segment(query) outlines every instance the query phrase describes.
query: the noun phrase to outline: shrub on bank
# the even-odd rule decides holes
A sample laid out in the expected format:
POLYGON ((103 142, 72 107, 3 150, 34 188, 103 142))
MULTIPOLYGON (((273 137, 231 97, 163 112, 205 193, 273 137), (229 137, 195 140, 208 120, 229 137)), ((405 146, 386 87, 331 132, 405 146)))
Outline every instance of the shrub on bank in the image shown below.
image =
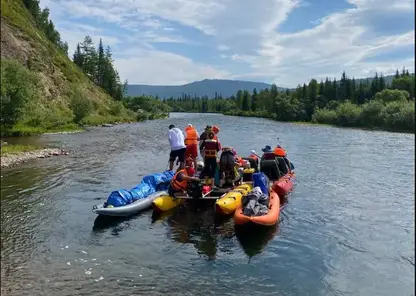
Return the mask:
POLYGON ((414 132, 414 112, 415 104, 414 100, 408 100, 409 96, 408 92, 400 90, 384 90, 376 94, 375 99, 362 105, 357 105, 347 101, 340 103, 334 111, 328 108, 316 109, 312 117, 312 122, 330 124, 342 126, 380 128, 391 130, 397 130, 410 131, 414 132))

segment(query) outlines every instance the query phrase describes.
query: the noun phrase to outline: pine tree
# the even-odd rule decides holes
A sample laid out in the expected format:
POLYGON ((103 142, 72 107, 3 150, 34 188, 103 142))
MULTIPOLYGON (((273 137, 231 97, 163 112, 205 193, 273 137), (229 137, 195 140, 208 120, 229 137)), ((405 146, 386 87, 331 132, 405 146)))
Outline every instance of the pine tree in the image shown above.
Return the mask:
POLYGON ((395 77, 396 79, 400 78, 400 74, 397 68, 396 70, 395 77))
POLYGON ((96 82, 99 86, 103 87, 104 85, 104 74, 106 67, 106 61, 104 51, 103 42, 102 44, 102 39, 100 38, 98 49, 98 53, 97 70, 96 82))
POLYGON ((258 96, 256 88, 254 88, 253 91, 251 98, 251 109, 253 112, 256 111, 257 106, 256 102, 257 100, 257 96, 258 96))

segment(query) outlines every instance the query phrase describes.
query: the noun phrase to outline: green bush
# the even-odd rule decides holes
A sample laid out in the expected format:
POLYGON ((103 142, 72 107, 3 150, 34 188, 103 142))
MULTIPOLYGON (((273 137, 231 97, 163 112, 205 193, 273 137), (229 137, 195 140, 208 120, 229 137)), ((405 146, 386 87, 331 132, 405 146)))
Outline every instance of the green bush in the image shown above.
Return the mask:
POLYGON ((394 89, 395 90, 386 89, 382 91, 375 94, 375 100, 381 101, 381 102, 385 103, 385 104, 390 102, 401 101, 406 102, 409 98, 409 94, 407 91, 394 89))
POLYGON ((415 125, 414 116, 414 109, 415 105, 414 101, 405 101, 399 100, 401 101, 394 101, 387 103, 384 109, 381 114, 383 121, 385 127, 396 130, 401 130, 414 131, 414 123, 415 125))
POLYGON ((350 126, 350 127, 359 125, 360 118, 361 116, 362 110, 359 106, 348 101, 344 101, 346 102, 340 104, 337 108, 336 110, 337 118, 337 124, 341 125, 342 126, 350 126))
POLYGON ((1 91, 0 114, 0 124, 6 127, 12 127, 19 120, 23 113, 26 103, 31 100, 37 100, 39 96, 37 89, 39 81, 37 75, 31 72, 17 61, 1 59, 1 91))
POLYGON ((84 118, 90 114, 92 112, 93 108, 92 102, 87 98, 77 89, 73 90, 70 96, 70 107, 74 115, 74 121, 79 124, 82 120, 84 118))
POLYGON ((110 109, 109 113, 112 115, 117 116, 121 115, 125 110, 125 109, 122 102, 118 101, 112 101, 110 105, 110 109))
POLYGON ((384 106, 382 102, 378 100, 374 100, 364 104, 362 107, 361 119, 360 120, 360 125, 368 127, 380 127, 383 125, 383 121, 381 113, 383 112, 384 108, 384 106))
POLYGON ((331 110, 327 108, 322 108, 324 109, 316 109, 312 116, 312 120, 310 120, 314 123, 334 124, 336 124, 338 120, 338 116, 335 110, 331 110))

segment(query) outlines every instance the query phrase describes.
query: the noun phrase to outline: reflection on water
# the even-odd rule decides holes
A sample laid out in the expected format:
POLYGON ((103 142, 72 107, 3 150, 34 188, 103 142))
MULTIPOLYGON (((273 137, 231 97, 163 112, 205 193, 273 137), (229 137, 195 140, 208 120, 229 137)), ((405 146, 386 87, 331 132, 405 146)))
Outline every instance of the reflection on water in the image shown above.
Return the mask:
POLYGON ((229 117, 220 115, 173 114, 172 118, 129 125, 119 125, 109 128, 94 128, 84 133, 65 135, 49 135, 21 140, 28 144, 34 140, 41 145, 63 147, 71 152, 69 156, 34 160, 16 168, 2 169, 1 190, 1 293, 7 295, 207 295, 412 295, 414 285, 414 135, 364 131, 273 122, 265 119, 229 117), (93 205, 104 201, 113 190, 135 187, 143 176, 166 169, 169 152, 167 134, 169 123, 183 128, 191 122, 200 132, 206 124, 217 124, 222 128, 219 137, 223 145, 233 145, 240 155, 248 155, 251 149, 259 150, 278 136, 295 164, 297 176, 295 190, 289 198, 278 226, 242 232, 234 228, 233 218, 217 218, 210 203, 193 208, 180 207, 158 217, 150 210, 129 218, 112 218, 98 217, 90 211, 93 205))
POLYGON ((279 228, 278 224, 271 226, 261 226, 252 224, 245 226, 235 226, 235 233, 243 249, 247 256, 252 257, 256 255, 261 253, 269 242, 277 235, 279 228))
POLYGON ((216 259, 218 238, 230 238, 233 234, 233 224, 228 222, 220 224, 216 223, 215 212, 212 205, 204 208, 200 206, 196 212, 195 207, 190 208, 186 207, 182 207, 178 209, 171 216, 167 218, 167 222, 170 227, 170 231, 168 233, 168 237, 177 242, 182 243, 188 243, 193 244, 200 254, 206 255, 208 259, 216 259))

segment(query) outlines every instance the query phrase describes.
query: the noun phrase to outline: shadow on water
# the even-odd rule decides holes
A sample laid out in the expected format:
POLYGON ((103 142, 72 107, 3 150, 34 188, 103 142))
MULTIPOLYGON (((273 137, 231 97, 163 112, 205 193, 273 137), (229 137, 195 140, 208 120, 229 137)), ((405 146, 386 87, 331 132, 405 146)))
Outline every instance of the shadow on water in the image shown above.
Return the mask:
POLYGON ((217 254, 217 245, 219 240, 225 238, 231 238, 233 235, 233 230, 232 223, 229 223, 225 220, 219 221, 216 217, 213 205, 214 201, 212 203, 210 202, 198 203, 188 203, 175 211, 169 216, 165 217, 167 224, 170 228, 168 232, 168 237, 177 242, 184 244, 193 244, 200 255, 204 255, 209 260, 215 259, 217 254))
POLYGON ((102 232, 106 230, 111 229, 111 234, 114 235, 118 235, 124 230, 131 227, 131 222, 137 219, 142 216, 145 212, 144 212, 139 213, 139 214, 127 217, 117 217, 101 215, 98 215, 94 221, 93 228, 93 232, 98 232, 96 233, 102 232))
POLYGON ((256 255, 261 254, 269 242, 278 234, 279 230, 279 223, 272 226, 261 226, 254 224, 249 224, 242 226, 234 226, 235 234, 243 250, 248 257, 251 258, 256 255))
POLYGON ((282 198, 282 203, 279 221, 275 225, 269 226, 264 226, 252 223, 244 225, 235 225, 234 230, 237 238, 242 248, 246 254, 250 258, 263 252, 268 243, 279 233, 280 227, 280 223, 283 219, 282 214, 283 214, 282 210, 286 207, 288 200, 288 196, 282 198))

